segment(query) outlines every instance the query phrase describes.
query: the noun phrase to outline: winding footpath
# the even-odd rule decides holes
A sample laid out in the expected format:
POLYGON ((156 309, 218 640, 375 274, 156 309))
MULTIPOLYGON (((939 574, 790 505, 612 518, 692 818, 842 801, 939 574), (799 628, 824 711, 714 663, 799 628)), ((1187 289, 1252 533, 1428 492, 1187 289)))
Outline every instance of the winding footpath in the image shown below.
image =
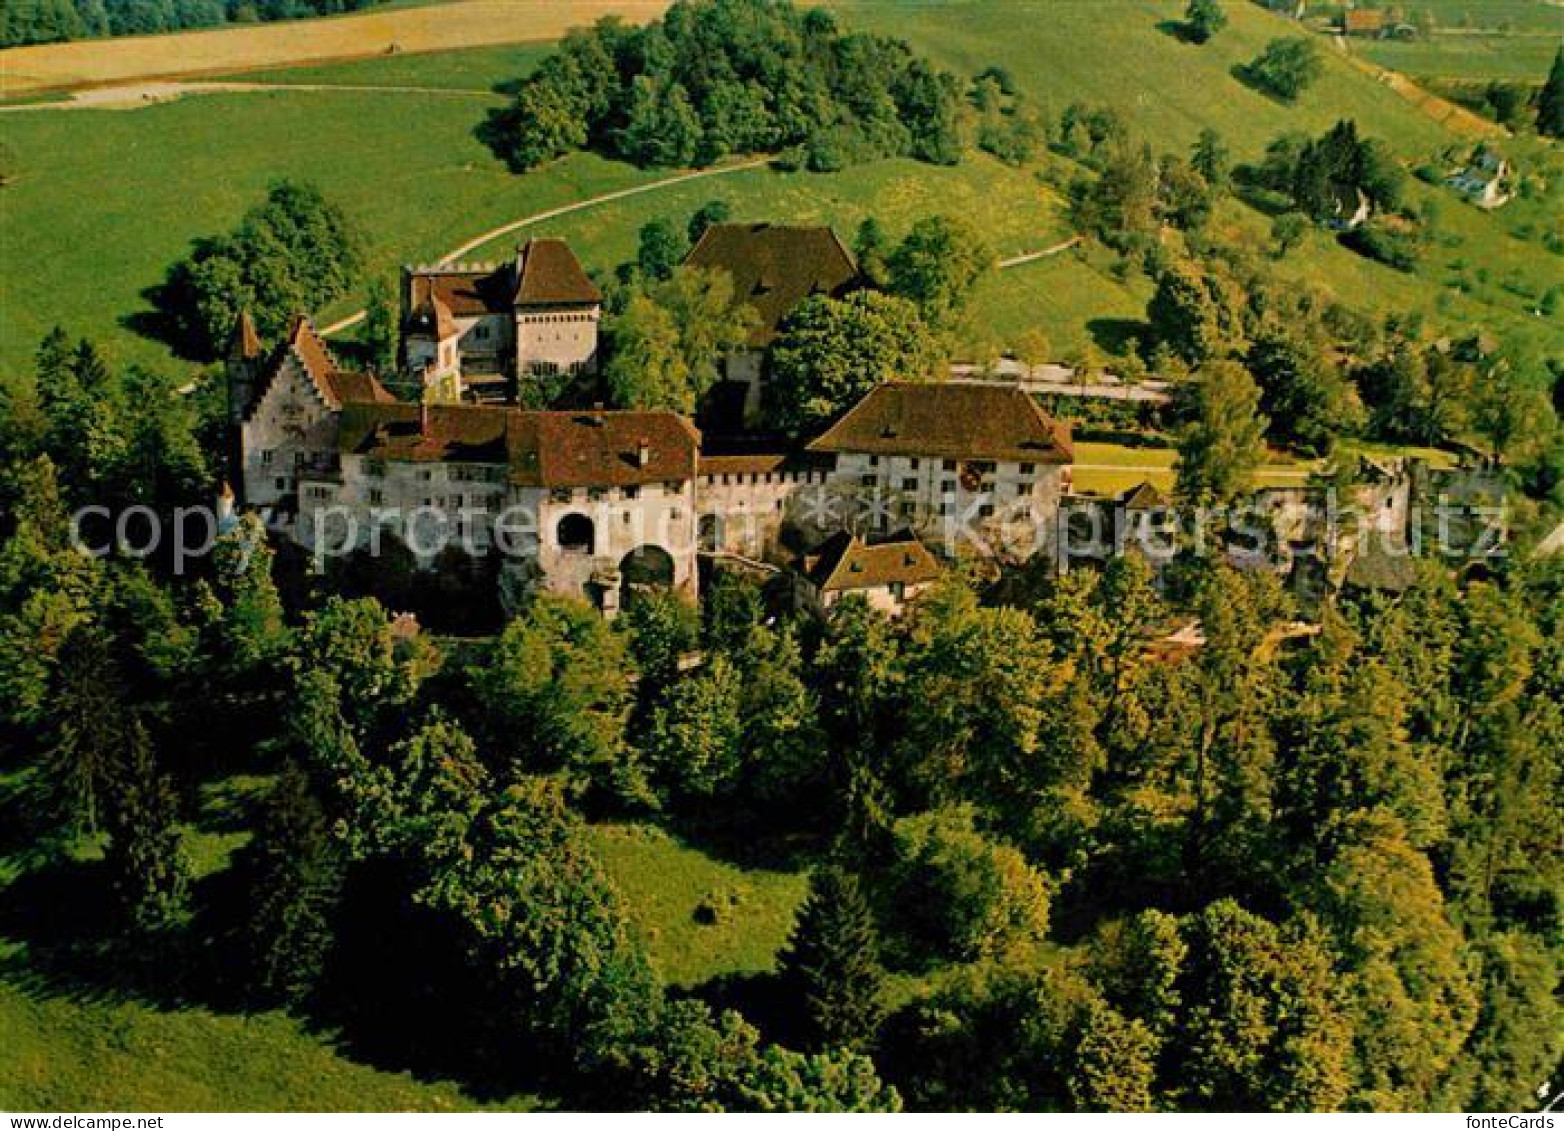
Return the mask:
MULTIPOLYGON (((763 167, 769 164, 771 158, 759 158, 734 164, 686 172, 664 179, 611 192, 530 215, 491 229, 471 239, 439 258, 435 265, 445 266, 494 241, 521 229, 565 215, 641 194, 660 190, 693 180, 730 174, 763 167)), ((1083 237, 1077 235, 1050 247, 1002 260, 996 265, 1000 271, 1058 255, 1080 243, 1083 237)), ((362 321, 366 313, 362 308, 318 331, 323 336, 331 336, 349 329, 362 321)))

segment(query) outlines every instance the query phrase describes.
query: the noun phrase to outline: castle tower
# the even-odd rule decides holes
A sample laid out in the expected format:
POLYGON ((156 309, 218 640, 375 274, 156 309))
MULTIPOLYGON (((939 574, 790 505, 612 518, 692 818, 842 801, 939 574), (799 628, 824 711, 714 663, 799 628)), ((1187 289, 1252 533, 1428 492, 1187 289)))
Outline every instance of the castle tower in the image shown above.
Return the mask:
POLYGON ((240 311, 225 359, 225 374, 228 398, 228 424, 227 453, 230 479, 243 485, 241 438, 241 426, 256 397, 263 368, 263 347, 251 315, 247 309, 240 311))
POLYGON ((253 320, 246 308, 239 313, 225 360, 225 372, 228 388, 229 418, 231 423, 237 425, 242 421, 254 398, 262 364, 263 348, 253 320))

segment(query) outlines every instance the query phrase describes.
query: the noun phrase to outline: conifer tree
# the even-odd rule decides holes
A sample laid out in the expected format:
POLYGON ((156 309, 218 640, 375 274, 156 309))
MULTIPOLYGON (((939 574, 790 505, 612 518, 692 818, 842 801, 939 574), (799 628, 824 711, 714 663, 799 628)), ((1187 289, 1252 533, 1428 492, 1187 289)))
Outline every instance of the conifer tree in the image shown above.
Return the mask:
POLYGON ((144 726, 137 719, 130 724, 120 764, 115 777, 111 802, 106 807, 106 823, 111 839, 105 854, 113 890, 128 923, 137 931, 153 933, 173 925, 184 909, 189 876, 188 862, 182 849, 177 796, 170 779, 158 767, 144 726))
POLYGON ((1564 47, 1560 47, 1556 54, 1547 79, 1539 95, 1537 125, 1538 132, 1544 136, 1564 137, 1564 47))
POLYGON ((241 929, 240 945, 247 960, 249 985, 268 999, 294 1004, 305 998, 321 978, 333 937, 329 914, 340 896, 343 873, 342 855, 321 802, 312 789, 307 773, 290 761, 262 807, 255 836, 236 861, 248 907, 241 929))
POLYGON ((45 787, 53 808, 74 831, 97 832, 120 758, 126 749, 121 679, 103 633, 88 623, 72 628, 60 650, 53 685, 55 738, 44 759, 45 787))
POLYGON ((783 977, 799 1012, 801 1043, 812 1050, 829 1047, 860 1048, 874 1036, 882 1015, 880 999, 882 972, 878 962, 878 940, 872 917, 856 876, 836 864, 817 869, 782 960, 783 977))

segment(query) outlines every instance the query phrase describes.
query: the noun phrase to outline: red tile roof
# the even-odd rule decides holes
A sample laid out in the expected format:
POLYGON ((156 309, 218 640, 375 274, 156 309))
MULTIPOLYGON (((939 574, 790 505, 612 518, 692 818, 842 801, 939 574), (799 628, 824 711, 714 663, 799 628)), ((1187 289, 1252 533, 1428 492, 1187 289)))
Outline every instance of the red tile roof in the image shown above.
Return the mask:
POLYGON ((516 265, 517 283, 514 298, 516 305, 593 304, 601 302, 601 292, 587 276, 569 245, 561 239, 544 238, 530 240, 518 250, 516 265))
POLYGON ((1361 32, 1379 32, 1386 26, 1386 14, 1378 9, 1353 9, 1343 12, 1343 30, 1348 33, 1361 32))
POLYGON ((249 410, 252 414, 262 401, 268 388, 288 358, 295 358, 325 404, 334 411, 355 403, 395 404, 397 399, 371 375, 342 369, 305 315, 296 315, 285 340, 277 349, 267 366, 255 398, 249 410))
POLYGON ((717 224, 708 228, 685 259, 686 266, 726 270, 734 279, 734 296, 754 308, 759 318, 750 338, 751 345, 764 348, 776 335, 780 323, 802 301, 814 294, 840 295, 857 283, 858 269, 854 259, 829 227, 794 227, 759 224, 717 224))
POLYGON ((963 381, 921 384, 892 382, 877 386, 807 448, 813 452, 840 452, 1062 464, 1074 459, 1068 426, 1047 416, 1028 393, 1012 385, 963 381))
POLYGON ((702 448, 699 460, 699 473, 703 476, 726 474, 756 474, 794 472, 828 469, 832 461, 828 456, 787 449, 774 440, 764 444, 747 443, 730 438, 702 448))
POLYGON ((415 319, 424 319, 427 325, 418 328, 427 330, 433 327, 432 317, 443 306, 446 315, 466 318, 487 315, 508 315, 512 312, 510 268, 506 266, 478 271, 444 271, 411 275, 409 305, 415 319))
POLYGON ((601 293, 588 277, 565 240, 534 239, 519 248, 514 262, 498 266, 421 269, 409 271, 407 299, 412 331, 447 337, 456 331, 449 318, 473 318, 489 315, 512 315, 518 306, 587 305, 601 303, 601 293))
POLYGON ((511 483, 534 487, 607 487, 687 480, 695 476, 700 434, 682 416, 669 412, 531 412, 503 406, 463 405, 360 405, 344 410, 338 443, 342 452, 410 462, 464 462, 509 465, 511 483))

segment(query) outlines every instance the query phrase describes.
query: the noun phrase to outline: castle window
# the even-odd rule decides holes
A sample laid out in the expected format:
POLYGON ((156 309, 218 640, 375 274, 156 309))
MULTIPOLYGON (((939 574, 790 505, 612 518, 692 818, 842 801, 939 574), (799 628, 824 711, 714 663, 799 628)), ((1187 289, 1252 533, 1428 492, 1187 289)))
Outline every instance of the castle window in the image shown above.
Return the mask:
POLYGON ((263 466, 269 466, 272 462, 274 453, 270 450, 262 450, 260 461, 263 466))
POLYGON ((907 478, 902 481, 902 489, 905 491, 916 491, 918 487, 918 480, 915 478, 907 478))
POLYGON ((585 515, 577 513, 563 515, 556 527, 556 538, 561 550, 566 553, 589 555, 593 553, 595 548, 595 528, 592 520, 585 515))
POLYGON ((1019 473, 1024 476, 1031 475, 1035 469, 1033 463, 1028 462, 1024 462, 1019 465, 1019 473))
POLYGON ((379 505, 383 503, 384 499, 383 490, 378 489, 372 489, 369 493, 369 500, 372 505, 379 505))
POLYGON ((634 500, 639 498, 640 489, 637 485, 623 487, 623 497, 627 500, 634 500))

